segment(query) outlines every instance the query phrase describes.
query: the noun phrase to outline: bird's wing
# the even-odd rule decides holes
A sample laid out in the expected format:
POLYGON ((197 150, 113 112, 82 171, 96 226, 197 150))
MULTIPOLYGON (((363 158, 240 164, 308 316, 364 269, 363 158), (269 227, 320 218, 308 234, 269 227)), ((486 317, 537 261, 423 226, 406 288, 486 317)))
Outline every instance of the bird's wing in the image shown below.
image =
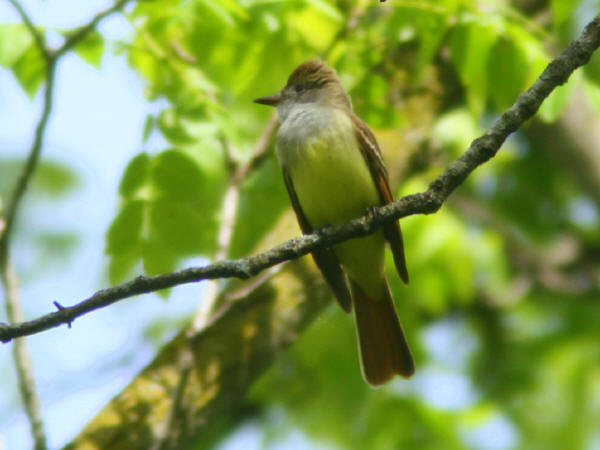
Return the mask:
MULTIPOLYGON (((329 248, 314 250, 312 253, 313 258, 333 292, 338 302, 344 311, 351 312, 352 306, 351 295, 347 284, 346 277, 334 252, 329 248)), ((301 229, 306 234, 311 233, 313 230, 304 213, 297 197, 291 177, 284 166, 282 169, 285 183, 294 210, 301 229)))
MULTIPOLYGON (((394 200, 389 184, 387 171, 384 164, 379 146, 373 134, 366 124, 359 118, 355 114, 351 114, 352 119, 361 151, 367 163, 373 179, 380 196, 382 204, 388 204, 394 200)), ((392 251, 396 268, 401 278, 405 283, 409 283, 409 278, 405 258, 401 229, 398 220, 384 226, 384 236, 389 243, 392 251)))

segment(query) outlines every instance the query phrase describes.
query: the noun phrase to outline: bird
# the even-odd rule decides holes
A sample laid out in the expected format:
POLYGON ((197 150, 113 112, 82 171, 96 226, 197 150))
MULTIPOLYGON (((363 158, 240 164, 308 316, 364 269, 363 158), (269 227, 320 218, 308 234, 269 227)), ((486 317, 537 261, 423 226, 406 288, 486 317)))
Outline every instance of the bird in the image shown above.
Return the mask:
MULTIPOLYGON (((277 135, 276 152, 290 200, 302 232, 308 234, 328 225, 338 225, 363 215, 370 209, 393 201, 386 168, 375 136, 366 124, 353 111, 351 99, 341 83, 336 71, 319 58, 301 63, 290 75, 285 86, 278 93, 253 100, 257 103, 276 107, 280 125, 277 135)), ((384 254, 386 241, 390 245, 397 272, 406 284, 409 280, 400 226, 398 221, 392 221, 368 236, 351 239, 328 248, 313 251, 312 256, 342 309, 349 313, 354 310, 361 367, 364 378, 372 386, 382 385, 397 375, 409 378, 415 373, 414 361, 395 308, 388 282, 384 270, 384 254)))

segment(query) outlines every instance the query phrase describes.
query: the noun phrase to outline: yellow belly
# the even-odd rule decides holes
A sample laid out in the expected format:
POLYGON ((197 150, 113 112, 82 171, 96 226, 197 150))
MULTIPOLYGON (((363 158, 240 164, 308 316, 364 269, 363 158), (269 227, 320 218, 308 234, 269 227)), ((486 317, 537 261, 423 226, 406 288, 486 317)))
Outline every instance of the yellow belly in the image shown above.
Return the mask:
MULTIPOLYGON (((361 153, 351 128, 351 122, 345 115, 332 122, 331 126, 320 130, 318 136, 309 136, 290 148, 277 148, 280 158, 292 180, 298 200, 307 219, 313 228, 329 225, 337 225, 365 214, 368 207, 380 204, 380 198, 367 165, 361 153)), ((384 240, 382 232, 378 232, 366 237, 347 241, 334 247, 335 252, 348 275, 352 278, 368 293, 379 294, 383 272, 383 262, 384 240)))

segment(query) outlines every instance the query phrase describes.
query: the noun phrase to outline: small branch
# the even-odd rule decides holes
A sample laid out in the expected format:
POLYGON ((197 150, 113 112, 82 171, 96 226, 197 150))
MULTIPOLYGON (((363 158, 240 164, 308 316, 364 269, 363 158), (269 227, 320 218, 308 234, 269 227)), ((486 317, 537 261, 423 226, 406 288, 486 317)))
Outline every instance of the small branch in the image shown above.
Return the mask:
POLYGON ((277 129, 278 122, 277 115, 273 114, 267 123, 252 152, 252 156, 246 165, 238 169, 238 171, 234 174, 234 178, 241 179, 245 178, 247 175, 258 167, 269 153, 270 145, 277 129))
MULTIPOLYGON (((44 450, 47 448, 45 431, 43 425, 39 398, 36 392, 33 371, 33 364, 27 346, 25 339, 16 339, 13 348, 13 354, 19 382, 19 387, 24 405, 25 411, 30 422, 31 432, 33 438, 35 450, 44 450)), ((4 287, 7 317, 13 323, 21 322, 25 319, 21 306, 17 277, 11 264, 7 262, 0 266, 0 277, 4 287)))
POLYGON ((157 440, 151 450, 168 450, 178 448, 176 443, 182 441, 186 433, 187 417, 186 411, 187 409, 185 392, 194 366, 194 355, 189 341, 187 347, 181 354, 177 365, 178 367, 179 380, 172 395, 171 406, 167 420, 167 427, 163 436, 157 440))
POLYGON ((248 278, 271 266, 306 254, 319 248, 329 247, 347 239, 367 235, 387 223, 412 214, 428 214, 437 211, 454 189, 462 183, 473 170, 494 156, 506 138, 535 113, 543 101, 555 87, 565 82, 573 71, 586 63, 600 44, 600 15, 587 25, 581 36, 570 44, 555 60, 551 62, 529 90, 519 96, 511 108, 503 114, 486 134, 472 142, 469 149, 432 183, 427 191, 401 198, 390 204, 372 210, 369 214, 339 226, 325 228, 316 233, 289 240, 263 253, 232 261, 222 261, 214 264, 151 277, 140 276, 129 282, 100 291, 80 303, 30 321, 14 325, 0 324, 0 340, 6 342, 15 337, 32 334, 70 322, 81 315, 129 297, 200 280, 229 277, 248 278))
POLYGON ((95 29, 101 20, 114 13, 122 9, 131 0, 118 0, 109 8, 96 14, 90 21, 90 22, 80 28, 68 37, 61 47, 56 50, 54 54, 54 58, 58 57, 71 49, 86 37, 91 32, 95 29))
POLYGON ((235 158, 232 151, 231 145, 229 141, 223 133, 219 132, 217 137, 221 146, 222 151, 225 164, 227 170, 230 178, 231 178, 238 168, 239 164, 235 158))
POLYGON ((2 234, 0 234, 0 263, 7 258, 8 248, 8 244, 18 209, 22 198, 29 184, 31 178, 37 166, 42 147, 47 124, 53 105, 53 95, 55 66, 55 62, 49 62, 47 68, 43 108, 41 116, 36 128, 34 140, 28 155, 25 165, 20 174, 17 183, 11 196, 4 215, 4 229, 2 234))
MULTIPOLYGON (((226 258, 229 252, 230 246, 240 194, 240 187, 238 183, 232 183, 227 190, 223 202, 221 217, 221 226, 218 234, 217 241, 218 249, 213 258, 218 261, 226 258)), ((196 331, 201 330, 209 321, 218 297, 219 285, 217 279, 213 279, 205 290, 194 317, 192 329, 196 331)))
MULTIPOLYGON (((8 320, 12 323, 18 323, 24 320, 19 294, 17 276, 9 259, 9 244, 18 208, 38 164, 43 142, 45 131, 52 108, 54 83, 55 63, 45 45, 44 38, 33 25, 25 13, 16 1, 10 0, 17 10, 36 41, 44 58, 46 65, 46 80, 42 112, 35 131, 34 140, 28 154, 24 167, 20 173, 6 209, 0 220, 3 224, 0 228, 0 270, 5 296, 5 304, 8 320)), ((40 403, 35 387, 31 357, 24 339, 19 339, 14 342, 13 355, 18 377, 21 396, 28 419, 30 423, 35 450, 45 450, 47 446, 45 433, 41 416, 40 403)))
POLYGON ((182 284, 212 279, 233 277, 247 279, 274 265, 305 255, 318 248, 328 247, 350 238, 367 235, 389 221, 412 214, 434 212, 441 204, 436 204, 434 198, 441 198, 441 195, 434 195, 435 190, 431 189, 427 192, 402 198, 391 204, 375 209, 368 215, 339 226, 323 228, 317 233, 302 236, 285 242, 266 252, 236 260, 222 261, 207 266, 191 268, 152 277, 140 276, 131 281, 99 291, 89 298, 71 307, 67 307, 33 320, 14 325, 0 324, 0 341, 7 342, 13 338, 32 334, 71 322, 76 318, 92 311, 109 305, 120 300, 144 293, 148 293, 182 284))
POLYGON ((14 0, 9 0, 9 1, 17 11, 23 21, 34 39, 42 54, 47 63, 51 59, 50 52, 46 45, 45 37, 35 26, 23 8, 18 1, 14 0))

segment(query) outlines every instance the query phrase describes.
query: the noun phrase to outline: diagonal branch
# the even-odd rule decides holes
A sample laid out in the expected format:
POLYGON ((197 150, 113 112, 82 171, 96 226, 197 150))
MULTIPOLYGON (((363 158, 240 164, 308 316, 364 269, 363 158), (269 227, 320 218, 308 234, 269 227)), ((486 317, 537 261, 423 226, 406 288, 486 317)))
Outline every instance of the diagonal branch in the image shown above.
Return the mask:
POLYGON ((76 318, 93 310, 107 306, 117 301, 137 295, 175 286, 180 284, 227 277, 248 278, 267 268, 309 253, 319 248, 329 247, 342 241, 371 233, 388 222, 414 214, 428 214, 437 211, 446 199, 468 176, 472 171, 495 155, 508 136, 516 130, 528 119, 533 116, 546 97, 558 86, 566 82, 572 72, 586 63, 600 44, 600 15, 587 25, 580 37, 575 40, 554 60, 549 64, 530 89, 520 95, 512 106, 496 122, 487 133, 473 141, 467 151, 455 161, 432 183, 427 191, 403 197, 390 204, 374 209, 364 216, 339 226, 325 228, 316 233, 289 240, 263 253, 231 261, 223 261, 207 266, 192 268, 153 277, 140 276, 129 282, 99 291, 89 298, 71 307, 62 307, 57 311, 34 320, 13 325, 0 324, 0 340, 6 342, 15 337, 33 334, 64 324, 69 324, 76 318))

